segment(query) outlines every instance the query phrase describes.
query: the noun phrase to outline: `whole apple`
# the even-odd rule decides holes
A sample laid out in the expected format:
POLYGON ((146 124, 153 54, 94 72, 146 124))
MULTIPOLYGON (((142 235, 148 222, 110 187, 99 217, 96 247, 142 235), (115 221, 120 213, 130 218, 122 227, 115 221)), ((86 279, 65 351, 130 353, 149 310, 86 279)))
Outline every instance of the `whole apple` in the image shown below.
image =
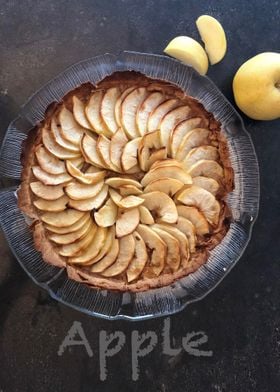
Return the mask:
POLYGON ((265 52, 255 56, 244 63, 238 70, 235 75, 233 82, 233 91, 236 104, 248 117, 258 120, 272 120, 280 117, 280 53, 270 52, 265 52))

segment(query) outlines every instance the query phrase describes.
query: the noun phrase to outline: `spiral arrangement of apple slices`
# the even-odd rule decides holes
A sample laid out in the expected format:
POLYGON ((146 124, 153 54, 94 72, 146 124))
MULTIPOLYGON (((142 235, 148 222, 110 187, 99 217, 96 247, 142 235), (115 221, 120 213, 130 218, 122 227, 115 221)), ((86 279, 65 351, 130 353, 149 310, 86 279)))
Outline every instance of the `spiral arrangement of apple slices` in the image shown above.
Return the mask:
POLYGON ((142 278, 157 277, 162 274, 175 272, 187 266, 196 250, 197 240, 212 231, 218 223, 220 214, 220 204, 215 197, 225 174, 220 160, 217 142, 208 128, 207 117, 194 116, 190 107, 177 98, 166 96, 163 91, 144 87, 130 86, 95 90, 86 101, 74 95, 72 99, 72 111, 63 104, 48 124, 43 126, 41 143, 36 149, 36 165, 31 168, 36 179, 29 184, 35 198, 33 202, 39 213, 50 240, 58 253, 68 264, 84 268, 94 274, 105 278, 120 277, 130 283, 142 278))

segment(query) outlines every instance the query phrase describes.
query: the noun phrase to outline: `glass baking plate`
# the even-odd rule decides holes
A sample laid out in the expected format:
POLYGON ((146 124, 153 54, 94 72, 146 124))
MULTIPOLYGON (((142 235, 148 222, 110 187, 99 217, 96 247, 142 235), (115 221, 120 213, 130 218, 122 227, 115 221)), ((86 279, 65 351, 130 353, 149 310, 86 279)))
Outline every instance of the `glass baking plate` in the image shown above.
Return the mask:
POLYGON ((259 173, 257 159, 251 139, 244 127, 242 119, 216 86, 206 77, 201 76, 192 68, 165 56, 132 52, 123 52, 118 55, 107 54, 88 59, 72 66, 49 82, 31 97, 23 107, 18 116, 9 126, 3 141, 0 153, 0 173, 2 180, 0 200, 0 222, 4 233, 13 253, 28 275, 36 284, 47 290, 54 299, 89 315, 111 319, 141 320, 161 316, 166 316, 182 310, 188 304, 202 298, 218 285, 240 258, 250 239, 253 224, 257 217, 259 202, 259 173), (220 244, 211 251, 208 261, 195 272, 175 282, 169 286, 140 293, 122 293, 90 288, 85 284, 78 283, 68 278, 65 270, 49 265, 42 260, 41 254, 34 249, 32 235, 25 217, 17 207, 16 191, 20 183, 21 163, 20 165, 21 145, 31 127, 43 119, 46 108, 54 101, 60 101, 65 94, 83 83, 90 81, 94 84, 116 71, 125 71, 127 70, 139 71, 149 77, 168 81, 179 86, 187 94, 195 98, 222 123, 222 130, 228 141, 231 161, 234 171, 235 188, 227 200, 232 212, 233 219, 228 232, 220 244), (14 185, 6 188, 6 183, 14 185))

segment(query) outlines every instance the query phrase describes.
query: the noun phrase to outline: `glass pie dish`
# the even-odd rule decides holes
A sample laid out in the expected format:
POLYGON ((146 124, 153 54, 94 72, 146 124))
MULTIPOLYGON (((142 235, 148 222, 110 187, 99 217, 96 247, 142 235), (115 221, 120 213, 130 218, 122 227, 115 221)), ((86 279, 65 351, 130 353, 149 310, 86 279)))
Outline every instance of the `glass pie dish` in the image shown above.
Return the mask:
POLYGON ((201 76, 191 68, 175 60, 163 56, 130 52, 124 52, 118 55, 107 54, 86 60, 74 65, 48 83, 32 96, 24 106, 19 115, 9 126, 4 138, 0 154, 0 173, 2 180, 0 211, 0 221, 3 231, 16 258, 27 273, 38 285, 47 290, 53 298, 84 313, 109 319, 119 319, 140 320, 160 316, 166 316, 181 310, 188 304, 205 296, 221 281, 240 258, 249 241, 253 224, 257 216, 259 201, 259 173, 257 160, 252 142, 244 127, 242 120, 235 110, 212 82, 206 77, 201 76), (165 287, 136 293, 111 291, 90 288, 85 284, 69 279, 65 270, 45 263, 40 254, 34 249, 32 234, 28 226, 28 221, 17 206, 17 192, 22 168, 20 162, 21 146, 31 128, 44 118, 45 111, 52 102, 59 101, 68 92, 89 81, 95 84, 116 71, 139 71, 148 77, 165 81, 177 85, 187 94, 198 100, 222 125, 222 133, 227 139, 231 164, 234 171, 234 189, 226 198, 232 213, 230 228, 223 240, 212 250, 206 263, 195 272, 165 287), (11 187, 6 187, 5 183, 15 184, 11 187))

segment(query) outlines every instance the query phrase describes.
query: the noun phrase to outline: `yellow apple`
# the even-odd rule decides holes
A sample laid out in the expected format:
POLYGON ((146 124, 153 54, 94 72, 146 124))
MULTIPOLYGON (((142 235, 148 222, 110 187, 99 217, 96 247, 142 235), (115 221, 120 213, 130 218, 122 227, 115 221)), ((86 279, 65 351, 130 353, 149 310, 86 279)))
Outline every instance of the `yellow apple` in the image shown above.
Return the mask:
POLYGON ((247 61, 240 67, 235 75, 233 82, 233 89, 235 101, 238 107, 248 116, 253 119, 260 120, 272 120, 280 117, 280 53, 272 52, 265 52, 255 56, 247 61))

